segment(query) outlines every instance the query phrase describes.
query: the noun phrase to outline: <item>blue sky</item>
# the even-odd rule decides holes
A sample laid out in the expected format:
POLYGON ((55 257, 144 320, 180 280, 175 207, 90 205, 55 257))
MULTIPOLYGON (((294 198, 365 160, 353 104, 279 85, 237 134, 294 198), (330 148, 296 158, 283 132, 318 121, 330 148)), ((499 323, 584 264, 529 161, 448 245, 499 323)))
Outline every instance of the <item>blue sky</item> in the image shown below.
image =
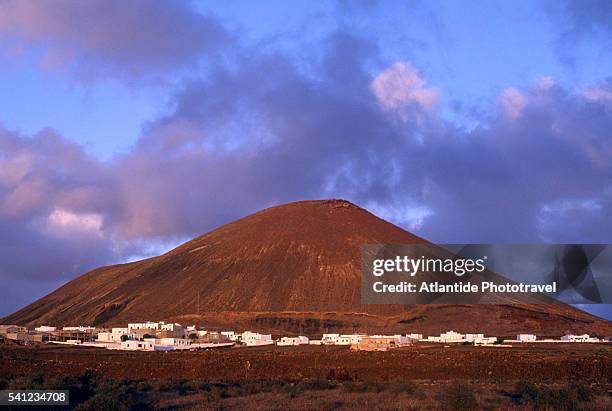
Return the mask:
POLYGON ((6 251, 0 253, 0 274, 17 289, 26 285, 34 294, 15 291, 0 306, 0 315, 16 309, 91 267, 151 254, 265 206, 304 198, 345 197, 375 211, 380 215, 431 240, 441 242, 611 242, 612 222, 608 205, 612 204, 612 52, 612 8, 607 1, 327 1, 271 1, 121 2, 53 3, 0 0, 0 239, 6 251), (25 263, 22 256, 30 254, 34 243, 38 254, 25 263))

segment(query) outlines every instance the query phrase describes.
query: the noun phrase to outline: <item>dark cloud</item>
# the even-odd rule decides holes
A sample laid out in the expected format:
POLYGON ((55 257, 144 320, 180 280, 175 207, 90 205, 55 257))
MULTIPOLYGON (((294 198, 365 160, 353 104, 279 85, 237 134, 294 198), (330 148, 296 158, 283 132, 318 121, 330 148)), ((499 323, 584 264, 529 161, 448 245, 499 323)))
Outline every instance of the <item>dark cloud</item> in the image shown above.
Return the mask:
POLYGON ((607 0, 567 0, 558 3, 563 13, 567 23, 566 28, 570 34, 579 35, 585 35, 602 34, 608 37, 608 41, 612 41, 612 26, 609 21, 612 21, 612 3, 607 0))
POLYGON ((612 2, 605 0, 564 0, 547 2, 545 8, 552 20, 556 33, 555 45, 562 62, 567 63, 570 67, 577 64, 576 47, 582 43, 588 41, 590 45, 597 45, 608 51, 612 48, 612 13, 612 2))
POLYGON ((0 132, 0 240, 4 245, 1 257, 3 279, 54 279, 68 277, 92 266, 145 252, 145 244, 189 238, 268 205, 307 198, 346 197, 434 241, 447 242, 609 242, 611 231, 612 156, 609 131, 612 127, 612 95, 607 81, 579 91, 567 90, 545 79, 524 90, 508 88, 491 107, 488 124, 467 132, 440 116, 436 103, 442 92, 426 82, 426 76, 409 62, 383 62, 374 43, 342 32, 329 38, 319 65, 306 74, 287 56, 242 49, 233 66, 216 65, 206 78, 185 82, 170 113, 148 124, 133 151, 104 162, 87 156, 81 147, 69 143, 49 130, 28 138, 6 131, 0 132))
POLYGON ((118 0, 90 1, 57 0, 53 1, 10 0, 0 0, 0 34, 5 35, 5 46, 11 38, 18 44, 34 45, 42 50, 41 64, 47 68, 76 69, 80 76, 89 78, 108 74, 126 76, 131 79, 158 75, 194 65, 203 55, 218 50, 229 41, 230 36, 213 17, 199 14, 193 10, 187 1, 162 0, 153 2, 140 0, 126 2, 118 0))

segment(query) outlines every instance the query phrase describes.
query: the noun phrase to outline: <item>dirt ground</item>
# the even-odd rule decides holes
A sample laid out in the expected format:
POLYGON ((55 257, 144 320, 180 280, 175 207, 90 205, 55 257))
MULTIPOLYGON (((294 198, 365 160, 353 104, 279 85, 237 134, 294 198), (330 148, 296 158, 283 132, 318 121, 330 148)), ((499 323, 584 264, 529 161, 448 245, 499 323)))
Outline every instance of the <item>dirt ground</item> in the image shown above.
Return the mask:
POLYGON ((108 377, 137 379, 150 378, 215 379, 229 381, 248 379, 275 379, 296 380, 314 378, 376 382, 400 379, 439 380, 452 380, 456 379, 509 381, 528 378, 532 381, 557 382, 579 379, 585 381, 611 382, 612 376, 612 344, 523 344, 512 347, 478 347, 458 345, 417 345, 384 352, 355 352, 346 347, 323 346, 231 348, 190 352, 125 352, 100 349, 44 345, 34 348, 17 346, 0 348, 0 375, 29 374, 33 369, 47 373, 67 375, 90 370, 108 377))
MULTIPOLYGON (((88 373, 114 380, 146 381, 177 380, 186 383, 196 381, 206 388, 180 388, 181 394, 163 392, 156 397, 154 409, 327 409, 467 409, 471 407, 451 407, 444 405, 447 393, 459 381, 468 387, 480 409, 537 408, 543 407, 522 405, 514 393, 517 382, 523 380, 551 389, 578 382, 594 389, 595 394, 589 402, 581 405, 582 409, 612 409, 612 346, 604 344, 522 344, 511 347, 477 347, 460 345, 419 344, 386 352, 356 352, 344 347, 324 347, 320 346, 235 348, 190 352, 125 352, 88 348, 43 345, 36 347, 0 346, 0 378, 13 379, 39 374, 51 377, 79 376, 88 373), (210 387, 211 382, 243 384, 254 380, 261 384, 282 381, 283 390, 254 388, 242 389, 240 395, 231 394, 236 386, 210 387), (331 387, 299 386, 304 381, 332 381, 331 387), (402 388, 402 384, 410 384, 410 389, 402 388)), ((542 408, 557 408, 554 402, 542 408)), ((558 395, 547 393, 546 398, 558 395)))

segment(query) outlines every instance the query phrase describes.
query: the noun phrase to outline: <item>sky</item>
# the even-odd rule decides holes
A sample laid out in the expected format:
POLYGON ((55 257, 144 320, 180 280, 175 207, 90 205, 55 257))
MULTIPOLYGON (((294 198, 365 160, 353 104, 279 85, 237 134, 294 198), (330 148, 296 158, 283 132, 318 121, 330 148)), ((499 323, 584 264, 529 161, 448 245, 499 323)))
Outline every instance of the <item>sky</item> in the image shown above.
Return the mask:
MULTIPOLYGON (((91 268, 157 254, 227 222, 274 204, 313 198, 346 198, 429 240, 441 243, 612 243, 612 15, 612 2, 604 0, 520 1, 232 1, 57 0, 53 2, 0 0, 0 279, 4 288, 0 316, 22 307, 91 268)), ((612 306, 592 306, 583 308, 612 319, 612 306)))

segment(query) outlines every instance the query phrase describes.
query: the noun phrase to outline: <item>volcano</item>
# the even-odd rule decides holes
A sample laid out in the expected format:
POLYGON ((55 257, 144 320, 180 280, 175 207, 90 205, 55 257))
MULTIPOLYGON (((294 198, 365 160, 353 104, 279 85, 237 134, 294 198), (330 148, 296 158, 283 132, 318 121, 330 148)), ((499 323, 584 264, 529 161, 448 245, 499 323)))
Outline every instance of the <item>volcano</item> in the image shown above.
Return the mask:
POLYGON ((99 268, 80 276, 48 295, 0 321, 25 325, 80 325, 112 326, 150 319, 194 323, 213 329, 251 329, 276 333, 365 332, 415 332, 431 334, 451 329, 462 332, 483 332, 501 336, 525 332, 554 336, 567 332, 612 335, 612 323, 566 305, 362 305, 360 297, 361 277, 360 245, 365 244, 418 244, 426 241, 343 199, 296 202, 269 208, 230 223, 185 243, 163 255, 136 262, 99 268))

